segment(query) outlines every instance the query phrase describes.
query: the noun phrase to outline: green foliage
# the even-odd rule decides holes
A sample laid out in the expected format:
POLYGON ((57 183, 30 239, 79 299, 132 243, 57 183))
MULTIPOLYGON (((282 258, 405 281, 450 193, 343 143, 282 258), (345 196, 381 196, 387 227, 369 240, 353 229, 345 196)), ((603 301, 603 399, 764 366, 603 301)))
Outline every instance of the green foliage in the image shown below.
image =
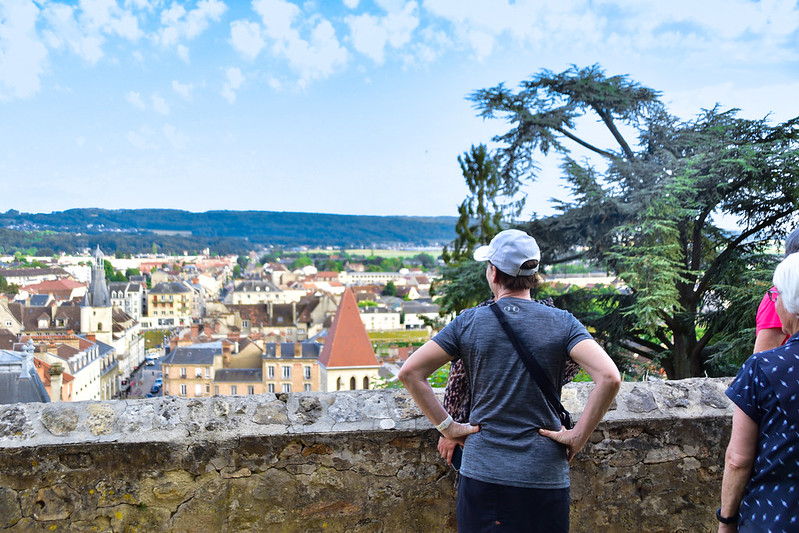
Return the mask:
POLYGON ((233 268, 233 278, 236 279, 240 279, 242 276, 242 270, 240 265, 236 264, 233 268))
POLYGON ((312 260, 307 254, 303 254, 299 256, 298 255, 297 259, 292 262, 291 269, 294 270, 304 268, 304 267, 314 265, 312 260))
POLYGON ((141 273, 139 269, 133 268, 127 268, 125 272, 125 275, 126 279, 130 279, 131 276, 141 276, 141 273))
POLYGON ((441 278, 431 289, 432 294, 437 296, 441 315, 462 310, 473 306, 491 296, 485 277, 485 264, 475 262, 472 257, 475 247, 488 243, 494 235, 503 229, 504 219, 516 217, 523 207, 524 200, 514 201, 509 200, 519 191, 519 185, 504 181, 499 173, 499 157, 488 153, 486 146, 481 144, 458 158, 459 163, 470 194, 459 207, 459 218, 456 227, 457 236, 450 246, 443 247, 442 258, 446 265, 440 270, 441 278))
POLYGON ((472 260, 463 260, 442 266, 439 271, 441 278, 433 283, 430 294, 437 297, 436 301, 440 306, 440 312, 442 316, 474 306, 492 297, 485 275, 486 264, 472 260))
POLYGON ((109 260, 105 259, 104 260, 104 264, 103 266, 106 280, 110 280, 114 277, 115 271, 112 265, 109 260))
POLYGON ((607 77, 597 65, 582 69, 575 67, 557 75, 547 70, 522 83, 517 93, 501 85, 471 95, 476 107, 483 118, 502 118, 512 125, 509 131, 493 139, 501 144, 497 155, 506 187, 522 186, 523 180, 536 177, 538 156, 554 152, 563 156, 562 172, 571 189, 573 201, 555 203, 560 214, 532 221, 525 227, 539 241, 545 265, 581 259, 598 261, 623 279, 630 292, 607 296, 607 316, 575 313, 620 353, 634 353, 659 361, 671 379, 719 373, 752 349, 745 350, 741 333, 753 323, 757 290, 762 289, 764 271, 752 267, 772 240, 782 239, 792 227, 799 202, 799 117, 773 127, 765 120, 737 118, 736 111, 705 110, 693 120, 683 121, 669 114, 655 92, 621 76, 607 77), (577 119, 593 115, 607 130, 610 147, 593 141, 577 129, 577 119), (737 220, 741 231, 723 231, 716 222, 723 216, 737 220), (573 147, 588 151, 593 158, 578 162, 570 156, 573 147), (629 143, 623 132, 637 133, 637 142, 629 143))
MULTIPOLYGON (((450 368, 450 363, 448 363, 435 371, 428 379, 428 382, 435 388, 445 388, 449 376, 450 368)), ((391 380, 379 379, 375 385, 375 389, 404 389, 404 387, 400 381, 395 379, 391 380)))
POLYGON ((7 282, 7 280, 4 276, 0 275, 0 293, 7 294, 18 294, 19 286, 15 284, 11 284, 7 282))
POLYGON ((397 292, 396 287, 393 281, 388 281, 381 292, 382 296, 396 296, 397 292))
POLYGON ((164 209, 109 210, 99 209, 71 209, 66 211, 43 214, 20 213, 15 211, 0 212, 0 245, 8 250, 32 250, 44 248, 71 253, 98 245, 108 253, 162 253, 172 250, 198 253, 207 248, 218 254, 240 254, 261 246, 335 245, 345 247, 368 247, 377 242, 430 245, 450 241, 454 236, 455 217, 419 217, 367 216, 255 211, 212 211, 201 213, 164 209), (28 228, 32 230, 11 230, 7 227, 28 228))
POLYGON ((358 302, 357 301, 357 306, 360 307, 377 307, 378 303, 374 301, 370 300, 362 300, 358 302))
POLYGON ((421 264, 424 269, 428 269, 432 268, 437 264, 435 259, 432 255, 422 252, 412 258, 417 261, 421 264))

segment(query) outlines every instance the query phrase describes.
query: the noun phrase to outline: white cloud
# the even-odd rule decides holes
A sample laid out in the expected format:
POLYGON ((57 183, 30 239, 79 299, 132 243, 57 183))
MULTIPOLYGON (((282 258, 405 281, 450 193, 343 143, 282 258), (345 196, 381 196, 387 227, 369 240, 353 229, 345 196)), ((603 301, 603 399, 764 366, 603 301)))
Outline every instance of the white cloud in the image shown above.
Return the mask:
POLYGON ((357 8, 359 4, 359 0, 342 0, 345 5, 345 6, 351 9, 355 9, 357 8))
POLYGON ((143 126, 137 131, 130 130, 126 133, 126 140, 132 145, 141 150, 158 150, 158 144, 153 141, 154 132, 150 128, 143 126))
POLYGON ((96 33, 90 34, 80 27, 75 15, 75 8, 61 4, 49 4, 43 11, 43 17, 47 24, 47 28, 42 33, 45 40, 51 48, 58 49, 66 48, 89 63, 94 65, 103 55, 102 47, 103 37, 96 33))
POLYGON ((137 17, 128 10, 119 7, 114 0, 80 0, 77 6, 51 2, 45 4, 42 12, 43 26, 42 35, 49 46, 55 49, 67 49, 93 65, 104 56, 103 47, 107 36, 115 36, 135 43, 143 36, 143 32, 139 27, 137 17))
POLYGON ((34 3, 21 0, 0 3, 0 100, 15 98, 26 98, 38 92, 40 85, 40 77, 43 72, 43 64, 47 55, 46 47, 40 42, 35 29, 36 19, 39 11, 34 3))
POLYGON ((166 115, 170 114, 170 109, 168 105, 164 99, 158 94, 154 93, 151 97, 152 104, 155 111, 161 114, 166 115))
POLYGON ((183 84, 173 79, 172 84, 173 91, 181 96, 184 100, 188 101, 192 101, 192 92, 194 88, 193 84, 183 84))
POLYGON ((126 100, 132 105, 137 108, 141 110, 146 110, 146 105, 142 99, 140 93, 133 91, 127 93, 126 100))
POLYGON ((387 44, 396 49, 403 47, 410 42, 413 33, 419 24, 419 19, 417 14, 418 4, 414 1, 404 3, 382 4, 389 11, 385 16, 379 17, 368 14, 348 17, 344 21, 349 25, 354 48, 363 54, 369 57, 378 64, 382 64, 384 60, 384 51, 387 44))
POLYGON ((207 29, 211 22, 216 22, 220 20, 221 16, 226 10, 227 6, 219 0, 200 0, 194 9, 188 11, 180 4, 174 3, 168 8, 162 11, 160 17, 161 27, 156 34, 157 41, 162 45, 170 48, 175 47, 183 60, 188 61, 188 50, 180 41, 194 39, 207 29))
POLYGON ((80 7, 82 11, 81 21, 88 31, 101 32, 108 34, 114 34, 134 42, 144 35, 138 26, 138 20, 131 12, 121 9, 114 0, 80 0, 80 7))
POLYGON ((232 67, 227 69, 226 74, 226 81, 223 85, 223 88, 221 92, 222 96, 231 104, 235 102, 236 98, 236 92, 244 82, 245 78, 239 68, 232 67))
POLYGON ((298 73, 300 86, 305 86, 310 81, 330 76, 337 68, 346 64, 348 56, 347 50, 340 43, 330 22, 318 15, 307 17, 301 17, 301 11, 297 6, 283 0, 256 0, 253 4, 253 8, 262 18, 265 30, 265 36, 272 40, 271 51, 275 56, 285 58, 293 70, 298 73), (302 37, 300 30, 295 24, 302 27, 309 35, 307 39, 302 37))
POLYGON ((255 59, 266 44, 261 33, 261 27, 258 23, 244 20, 238 20, 231 23, 231 43, 235 49, 250 59, 255 59))

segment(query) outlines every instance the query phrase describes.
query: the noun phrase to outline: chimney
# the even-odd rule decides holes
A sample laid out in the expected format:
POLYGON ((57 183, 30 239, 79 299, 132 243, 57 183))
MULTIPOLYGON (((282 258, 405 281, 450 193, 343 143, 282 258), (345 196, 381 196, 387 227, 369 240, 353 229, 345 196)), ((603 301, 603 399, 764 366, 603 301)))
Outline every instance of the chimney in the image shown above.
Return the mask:
POLYGON ((89 342, 95 343, 96 341, 96 335, 94 334, 88 334, 88 332, 85 336, 86 340, 91 341, 89 342))
POLYGON ((294 345, 294 356, 295 358, 302 357, 302 344, 299 342, 295 342, 294 345))
POLYGON ((57 363, 49 367, 48 372, 50 379, 50 392, 51 402, 58 402, 62 401, 62 376, 63 370, 60 364, 57 363))
POLYGON ((196 339, 199 335, 199 325, 195 324, 192 324, 190 330, 190 335, 192 339, 196 339))

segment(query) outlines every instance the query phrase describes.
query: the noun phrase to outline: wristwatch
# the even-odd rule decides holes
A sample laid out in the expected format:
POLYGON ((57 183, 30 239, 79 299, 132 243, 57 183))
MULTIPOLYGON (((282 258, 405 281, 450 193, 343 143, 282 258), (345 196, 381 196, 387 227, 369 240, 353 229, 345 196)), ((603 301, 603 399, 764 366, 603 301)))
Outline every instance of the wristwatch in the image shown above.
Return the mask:
POLYGON ((716 517, 720 523, 727 524, 737 524, 738 522, 739 515, 737 512, 734 516, 728 517, 721 515, 721 508, 718 508, 716 512, 716 517))

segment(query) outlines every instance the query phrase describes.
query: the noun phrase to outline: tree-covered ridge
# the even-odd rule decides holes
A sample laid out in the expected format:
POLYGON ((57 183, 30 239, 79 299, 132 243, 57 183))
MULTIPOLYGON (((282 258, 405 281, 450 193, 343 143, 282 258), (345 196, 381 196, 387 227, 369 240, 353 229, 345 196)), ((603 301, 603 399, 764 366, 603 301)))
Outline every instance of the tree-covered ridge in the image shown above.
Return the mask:
POLYGON ((22 213, 12 210, 0 214, 0 243, 5 250, 41 247, 58 251, 70 251, 98 243, 110 251, 134 252, 151 250, 153 243, 161 250, 200 250, 207 247, 218 253, 242 252, 259 245, 294 246, 371 246, 377 244, 435 245, 451 241, 454 237, 455 217, 436 217, 370 216, 260 211, 212 211, 197 213, 179 210, 155 209, 108 210, 91 208, 49 213, 22 213))

